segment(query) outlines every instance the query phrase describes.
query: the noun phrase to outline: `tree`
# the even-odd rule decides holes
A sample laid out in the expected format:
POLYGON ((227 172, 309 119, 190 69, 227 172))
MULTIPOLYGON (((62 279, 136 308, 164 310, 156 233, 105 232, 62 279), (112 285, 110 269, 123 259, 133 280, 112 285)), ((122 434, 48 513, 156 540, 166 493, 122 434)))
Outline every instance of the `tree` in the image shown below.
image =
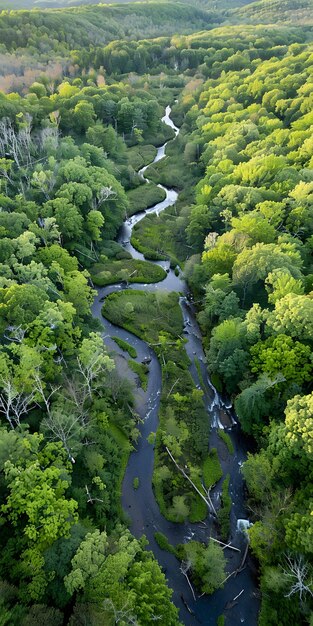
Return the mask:
POLYGON ((89 272, 83 272, 76 270, 69 273, 64 277, 64 283, 63 283, 65 299, 73 304, 74 307, 78 316, 83 317, 90 313, 90 306, 93 300, 95 293, 95 291, 90 288, 88 284, 89 272))
POLYGON ((92 126, 96 118, 95 112, 92 103, 88 102, 84 100, 80 100, 76 105, 73 112, 73 126, 77 132, 83 132, 87 130, 91 126, 92 126))
POLYGON ((212 593, 222 585, 225 578, 225 571, 226 563, 224 554, 222 548, 216 543, 210 540, 206 547, 195 541, 191 541, 183 545, 184 551, 184 559, 190 562, 193 580, 198 587, 205 593, 212 593))
POLYGON ((91 204, 93 195, 91 190, 88 184, 74 181, 62 185, 57 193, 57 197, 65 199, 72 204, 78 207, 85 207, 85 210, 91 204))
POLYGON ((42 309, 45 303, 48 299, 47 294, 41 289, 33 285, 24 284, 26 285, 13 285, 6 289, 0 289, 0 315, 6 323, 16 325, 21 325, 23 326, 32 322, 37 316, 42 309))
POLYGON ((307 295, 300 295, 289 293, 275 303, 275 310, 268 316, 267 323, 269 331, 275 333, 285 333, 302 341, 312 341, 313 337, 313 301, 311 294, 307 295))
POLYGON ((300 601, 307 593, 313 598, 312 582, 309 576, 312 571, 312 569, 309 564, 305 562, 302 555, 294 558, 286 557, 286 566, 284 569, 284 575, 288 581, 289 590, 285 597, 290 597, 298 593, 300 601))
POLYGON ((46 267, 50 267, 53 262, 57 262, 60 267, 67 273, 72 272, 78 269, 78 262, 76 257, 70 255, 69 252, 56 243, 54 243, 47 248, 38 251, 38 255, 40 259, 46 267))
POLYGON ((43 215, 46 217, 54 216, 58 225, 58 227, 65 241, 68 241, 74 239, 79 240, 82 233, 82 229, 83 219, 77 208, 67 200, 62 198, 57 198, 47 202, 43 207, 43 215))
POLYGON ((170 518, 177 522, 181 522, 187 519, 190 512, 189 508, 185 501, 185 496, 180 496, 178 495, 173 497, 172 506, 169 510, 168 514, 170 518))
POLYGON ((117 134, 113 127, 110 124, 108 127, 104 127, 101 123, 97 122, 94 126, 89 127, 86 133, 86 137, 88 142, 98 147, 102 147, 104 151, 110 155, 114 154, 116 150, 117 138, 117 134))
POLYGON ((211 222, 209 208, 203 205, 192 207, 188 225, 186 229, 187 240, 189 244, 197 250, 201 251, 205 237, 208 233, 211 227, 211 222))
POLYGON ((266 289, 268 293, 268 299, 271 304, 275 304, 279 300, 290 293, 301 295, 304 293, 303 285, 301 280, 295 279, 288 270, 284 270, 279 268, 274 270, 268 274, 265 283, 266 289))
POLYGON ((131 567, 127 578, 127 582, 131 589, 136 595, 135 609, 137 618, 139 623, 150 625, 157 623, 161 626, 178 626, 178 611, 171 601, 172 592, 167 585, 165 576, 157 562, 151 555, 147 556, 140 554, 140 560, 134 562, 131 567))
POLYGON ((44 437, 34 434, 34 440, 33 459, 26 461, 22 458, 16 465, 9 460, 4 464, 4 473, 9 492, 6 503, 1 508, 6 517, 12 522, 13 526, 17 525, 22 514, 26 516, 26 524, 23 531, 28 542, 36 542, 37 548, 44 549, 60 536, 66 536, 71 526, 77 517, 76 512, 77 504, 74 500, 63 497, 69 485, 69 479, 64 472, 66 466, 61 444, 46 444, 41 452, 38 447, 44 437))
POLYGON ((108 355, 101 336, 102 335, 92 332, 88 337, 83 340, 78 351, 77 362, 77 371, 81 379, 83 387, 87 396, 92 397, 92 392, 99 391, 103 383, 103 375, 105 375, 114 369, 114 362, 108 355))
POLYGON ((105 221, 103 216, 100 211, 96 210, 90 210, 87 216, 87 228, 89 232, 92 241, 99 241, 101 238, 101 230, 103 226, 105 221))
POLYGON ((267 374, 270 378, 274 378, 280 372, 287 382, 290 381, 300 385, 310 380, 312 368, 310 347, 299 342, 283 334, 279 334, 278 336, 269 338, 265 341, 259 342, 250 349, 252 359, 250 363, 252 373, 258 373, 262 372, 267 374))
POLYGON ((41 424, 41 428, 49 440, 57 441, 61 441, 67 453, 69 460, 73 463, 75 463, 75 458, 81 447, 81 441, 86 433, 86 429, 81 420, 81 416, 76 414, 75 411, 71 410, 65 404, 65 409, 59 406, 55 405, 48 413, 47 417, 44 418, 41 424))
POLYGON ((286 429, 286 445, 291 448, 296 455, 300 456, 304 453, 309 459, 313 459, 313 393, 305 396, 297 395, 287 402, 285 423, 286 429))
POLYGON ((262 424, 262 419, 269 414, 271 403, 271 399, 267 393, 271 389, 280 383, 285 381, 284 377, 280 373, 272 380, 266 375, 260 376, 258 380, 249 387, 243 390, 237 397, 235 401, 235 408, 241 423, 243 430, 248 433, 252 433, 254 429, 262 424))
POLYGON ((106 559, 108 547, 108 540, 106 532, 101 532, 96 530, 92 533, 88 533, 85 537, 72 560, 72 571, 65 577, 65 585, 68 593, 72 595, 75 591, 84 589, 87 583, 92 587, 94 583, 94 579, 98 574, 106 559))
POLYGON ((66 492, 70 483, 70 468, 66 462, 62 444, 50 443, 43 445, 43 436, 36 433, 31 435, 18 434, 22 444, 20 448, 21 453, 15 460, 7 457, 3 464, 3 471, 7 494, 5 502, 1 507, 3 517, 15 530, 21 555, 16 572, 23 581, 23 591, 25 598, 35 600, 42 598, 47 582, 44 570, 44 551, 60 537, 68 536, 69 531, 77 518, 77 503, 73 499, 66 497, 66 492))
POLYGON ((248 452, 248 457, 242 467, 242 472, 250 495, 257 501, 264 502, 265 497, 272 498, 272 488, 273 468, 270 460, 265 452, 261 451, 260 453, 253 455, 248 452))
POLYGON ((258 243, 250 249, 244 249, 237 257, 234 263, 233 270, 233 280, 234 284, 240 286, 243 291, 243 301, 248 290, 260 280, 265 281, 267 275, 276 268, 287 270, 291 275, 297 279, 301 277, 302 260, 299 252, 294 244, 268 244, 258 243))
POLYGON ((63 353, 70 356, 74 350, 81 335, 81 329, 75 323, 75 319, 76 311, 70 302, 63 302, 61 299, 56 302, 46 302, 37 316, 29 327, 27 341, 29 345, 39 347, 37 348, 48 352, 54 348, 59 354, 58 360, 62 361, 64 357, 63 353))
POLYGON ((271 225, 267 219, 263 218, 255 212, 251 212, 251 213, 243 215, 239 218, 232 217, 231 226, 237 231, 248 235, 250 245, 254 245, 259 242, 267 243, 271 243, 276 240, 277 234, 273 225, 271 225))

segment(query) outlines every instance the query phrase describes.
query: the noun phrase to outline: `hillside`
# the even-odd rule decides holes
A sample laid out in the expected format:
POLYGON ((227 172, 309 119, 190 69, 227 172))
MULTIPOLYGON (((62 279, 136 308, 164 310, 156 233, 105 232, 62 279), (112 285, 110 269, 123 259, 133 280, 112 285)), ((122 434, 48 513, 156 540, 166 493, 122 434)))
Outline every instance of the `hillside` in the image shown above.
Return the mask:
POLYGON ((210 28, 216 16, 195 7, 190 7, 184 4, 174 3, 162 4, 158 3, 138 4, 129 5, 103 6, 91 6, 75 7, 68 9, 50 9, 44 10, 1 12, 0 17, 0 42, 8 52, 13 52, 27 48, 40 53, 56 52, 65 55, 72 49, 103 45, 113 40, 129 38, 134 39, 179 33, 183 33, 210 28))
MULTIPOLYGON (((60 8, 71 7, 81 5, 86 5, 97 4, 96 0, 0 0, 0 9, 21 9, 44 8, 60 8)), ((240 7, 245 4, 248 4, 248 0, 194 0, 191 2, 188 0, 178 0, 190 5, 197 6, 208 9, 221 10, 228 10, 233 7, 240 7)), ((133 0, 103 0, 100 4, 120 4, 131 3, 133 0)), ((167 2, 167 0, 160 0, 163 2, 167 2)))
POLYGON ((240 8, 235 9, 232 13, 232 17, 235 17, 236 21, 241 22, 246 22, 255 24, 266 23, 270 24, 285 23, 290 23, 304 26, 313 24, 313 0, 260 0, 259 2, 255 2, 240 8))
POLYGON ((243 6, 245 0, 157 0, 80 6, 80 0, 41 0, 47 8, 33 8, 38 0, 11 0, 24 9, 0 12, 0 626, 262 626, 313 626, 313 119, 312 102, 313 44, 310 25, 313 0, 263 0, 243 6))

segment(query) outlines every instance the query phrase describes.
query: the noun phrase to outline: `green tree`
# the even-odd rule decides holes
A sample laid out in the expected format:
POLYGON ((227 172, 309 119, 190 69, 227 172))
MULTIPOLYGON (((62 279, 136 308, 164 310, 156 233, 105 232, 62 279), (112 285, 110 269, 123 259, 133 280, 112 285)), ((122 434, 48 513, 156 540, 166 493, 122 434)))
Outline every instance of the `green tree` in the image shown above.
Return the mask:
POLYGON ((310 380, 312 368, 310 347, 299 342, 284 334, 277 335, 279 336, 269 338, 265 341, 259 342, 250 349, 252 359, 250 363, 252 373, 258 373, 262 372, 267 374, 270 378, 274 378, 280 372, 287 382, 292 381, 300 385, 310 380))

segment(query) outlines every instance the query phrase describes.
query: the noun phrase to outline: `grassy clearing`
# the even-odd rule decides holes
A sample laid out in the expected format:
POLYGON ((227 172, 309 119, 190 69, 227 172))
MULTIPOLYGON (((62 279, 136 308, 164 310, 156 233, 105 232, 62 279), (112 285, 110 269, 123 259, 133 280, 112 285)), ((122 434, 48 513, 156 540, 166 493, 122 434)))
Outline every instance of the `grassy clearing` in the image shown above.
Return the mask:
POLYGON ((177 265, 180 261, 177 255, 176 245, 174 241, 173 228, 177 220, 177 216, 167 214, 165 219, 164 212, 159 215, 148 215, 134 226, 131 241, 132 245, 143 254, 148 259, 154 260, 156 259, 163 260, 169 257, 172 261, 171 265, 177 265))
POLYGON ((117 426, 115 424, 109 423, 109 432, 112 437, 119 447, 121 451, 120 473, 118 478, 117 485, 117 498, 119 503, 119 507, 121 511, 123 510, 121 503, 122 487, 122 483, 128 462, 130 453, 133 449, 133 447, 129 440, 123 431, 117 426))
POLYGON ((160 146, 164 143, 174 138, 175 137, 175 133, 172 128, 165 124, 166 123, 161 123, 159 128, 157 132, 145 132, 144 137, 145 142, 153 145, 154 146, 160 146))
POLYGON ((112 338, 122 350, 126 351, 133 359, 137 357, 137 353, 136 349, 127 342, 123 340, 116 336, 112 336, 112 338))
POLYGON ((100 244, 100 249, 101 257, 106 257, 109 259, 121 260, 122 259, 132 259, 131 254, 125 250, 123 246, 115 241, 111 240, 103 240, 100 244))
POLYGON ((180 133, 174 141, 170 142, 166 148, 166 155, 164 159, 150 165, 146 172, 148 178, 156 182, 181 190, 185 187, 195 183, 193 169, 184 157, 186 138, 180 133))
POLYGON ((202 521, 206 517, 208 510, 206 503, 198 496, 195 496, 195 497, 191 504, 189 518, 190 522, 195 523, 202 521))
MULTIPOLYGON (((174 340, 178 338, 182 331, 183 327, 183 320, 181 311, 178 302, 178 294, 165 292, 152 293, 135 290, 112 293, 106 298, 102 310, 103 315, 116 324, 123 327, 132 332, 149 343, 154 344, 159 341, 159 335, 161 332, 166 333, 174 340)), ((164 351, 168 350, 170 346, 170 340, 164 342, 164 351)), ((189 363, 188 358, 186 354, 182 362, 189 363)), ((161 345, 154 346, 161 351, 161 345)), ((173 345, 173 353, 176 352, 173 345)))
POLYGON ((146 144, 148 145, 137 145, 130 148, 127 153, 128 160, 129 164, 133 167, 133 169, 137 171, 147 164, 151 163, 154 159, 157 153, 157 149, 152 145, 146 144))
POLYGON ((203 402, 203 393, 196 388, 188 369, 189 361, 184 346, 186 342, 182 335, 183 321, 178 294, 164 292, 150 293, 132 290, 112 294, 106 298, 103 308, 103 315, 113 322, 125 328, 151 344, 158 356, 162 367, 162 391, 160 409, 160 420, 155 442, 155 463, 153 481, 156 497, 162 513, 171 521, 182 521, 189 517, 195 520, 203 519, 207 512, 186 480, 176 470, 166 451, 165 446, 169 448, 180 463, 188 465, 190 472, 200 480, 201 468, 207 453, 209 426, 203 402))
POLYGON ((201 174, 201 168, 195 163, 190 163, 185 153, 187 138, 181 132, 175 140, 166 146, 166 157, 150 166, 146 172, 147 177, 153 181, 176 189, 180 191, 175 207, 170 207, 158 216, 148 216, 135 226, 132 237, 132 244, 144 254, 146 258, 153 259, 170 258, 174 267, 178 262, 181 266, 183 261, 193 253, 186 239, 186 228, 189 222, 189 216, 194 200, 194 193, 195 185, 201 174))
POLYGON ((228 433, 227 434, 224 430, 220 430, 219 429, 218 434, 220 438, 225 444, 227 447, 229 453, 233 455, 234 453, 234 447, 231 439, 228 433))
POLYGON ((204 463, 203 468, 203 474, 205 486, 209 488, 216 484, 220 479, 223 475, 222 469, 219 461, 218 454, 216 448, 212 448, 209 453, 204 463))
POLYGON ((218 512, 218 519, 220 526, 220 531, 221 537, 223 541, 227 541, 230 531, 230 515, 232 502, 229 492, 229 488, 230 476, 228 473, 222 485, 221 506, 218 512))
POLYGON ((144 391, 146 391, 148 386, 148 378, 149 368, 146 364, 142 363, 138 363, 137 361, 130 360, 129 359, 128 364, 131 370, 138 376, 140 383, 140 384, 144 391))
POLYGON ((127 259, 123 260, 109 260, 94 264, 91 271, 91 274, 94 284, 100 287, 119 282, 136 283, 154 283, 163 280, 166 276, 165 270, 161 267, 152 263, 134 259, 127 259))
POLYGON ((127 192, 127 196, 129 201, 128 217, 134 214, 145 210, 164 200, 166 197, 166 192, 155 184, 152 182, 150 183, 145 183, 127 192))

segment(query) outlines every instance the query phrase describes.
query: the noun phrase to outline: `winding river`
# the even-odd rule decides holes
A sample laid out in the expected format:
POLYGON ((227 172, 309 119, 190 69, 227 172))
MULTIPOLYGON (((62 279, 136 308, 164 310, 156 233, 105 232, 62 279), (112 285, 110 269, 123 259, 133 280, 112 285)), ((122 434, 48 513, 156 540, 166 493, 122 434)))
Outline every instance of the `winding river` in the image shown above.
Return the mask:
MULTIPOLYGON (((136 391, 136 409, 143 421, 140 430, 141 435, 136 449, 130 456, 123 483, 122 494, 122 505, 130 520, 130 531, 138 538, 144 534, 148 538, 150 548, 165 572, 170 587, 174 590, 173 601, 179 609, 181 621, 187 626, 216 625, 218 616, 225 614, 227 626, 247 625, 256 626, 259 603, 253 563, 249 555, 241 572, 229 578, 222 589, 209 596, 205 595, 194 600, 186 579, 180 571, 179 564, 174 556, 160 549, 155 540, 154 533, 158 531, 166 535, 170 543, 174 545, 193 539, 207 542, 213 526, 210 514, 204 523, 190 523, 176 524, 168 521, 161 515, 152 490, 152 478, 154 457, 153 448, 147 441, 148 434, 156 431, 158 426, 158 414, 161 391, 161 368, 154 352, 144 341, 104 319, 101 314, 103 300, 108 294, 126 288, 121 283, 99 289, 93 304, 93 315, 100 320, 104 327, 103 338, 108 347, 120 356, 117 367, 125 368, 125 355, 111 338, 116 335, 136 348, 138 363, 150 358, 148 388, 146 394, 141 388, 136 391), (139 477, 139 489, 132 488, 134 477, 139 477)), ((163 281, 155 284, 136 284, 126 287, 146 291, 167 290, 181 293, 180 303, 185 324, 186 350, 191 362, 190 370, 196 385, 201 386, 195 363, 195 356, 199 360, 203 380, 205 384, 204 399, 211 425, 209 444, 218 449, 224 476, 230 474, 230 492, 232 500, 231 523, 231 543, 242 551, 240 552, 225 548, 228 563, 227 570, 231 573, 240 566, 246 544, 245 534, 241 530, 237 520, 246 519, 243 494, 243 486, 240 467, 246 456, 246 444, 235 419, 230 404, 217 393, 209 378, 205 363, 200 331, 196 319, 195 310, 186 284, 181 275, 176 276, 166 260, 155 262, 166 269, 167 275, 163 281), (235 449, 234 455, 228 455, 217 433, 218 428, 227 428, 235 449)), ((118 241, 134 258, 145 260, 143 255, 131 245, 130 240, 134 225, 150 213, 158 213, 177 202, 177 191, 160 186, 167 192, 165 200, 125 221, 120 230, 118 241)), ((179 132, 170 117, 171 109, 168 105, 162 121, 174 129, 176 137, 179 132)), ((220 498, 222 478, 212 492, 212 500, 216 506, 220 498)), ((158 148, 154 163, 165 157, 165 149, 168 142, 158 148)), ((144 175, 148 165, 138 172, 148 185, 149 181, 144 175)))

